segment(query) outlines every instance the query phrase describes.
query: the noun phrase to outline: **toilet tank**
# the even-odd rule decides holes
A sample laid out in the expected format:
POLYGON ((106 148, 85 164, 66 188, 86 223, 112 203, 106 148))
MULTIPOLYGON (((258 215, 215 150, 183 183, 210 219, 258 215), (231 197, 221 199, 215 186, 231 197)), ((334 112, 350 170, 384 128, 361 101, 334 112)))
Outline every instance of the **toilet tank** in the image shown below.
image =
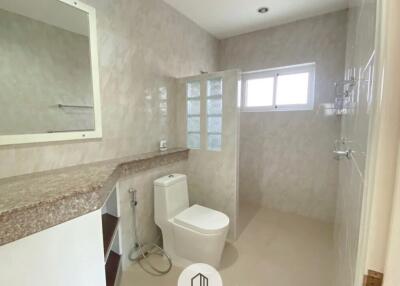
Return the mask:
POLYGON ((159 222, 167 221, 168 220, 189 207, 189 200, 188 195, 187 180, 186 175, 180 174, 172 174, 159 178, 154 181, 154 207, 155 221, 159 226, 159 222))

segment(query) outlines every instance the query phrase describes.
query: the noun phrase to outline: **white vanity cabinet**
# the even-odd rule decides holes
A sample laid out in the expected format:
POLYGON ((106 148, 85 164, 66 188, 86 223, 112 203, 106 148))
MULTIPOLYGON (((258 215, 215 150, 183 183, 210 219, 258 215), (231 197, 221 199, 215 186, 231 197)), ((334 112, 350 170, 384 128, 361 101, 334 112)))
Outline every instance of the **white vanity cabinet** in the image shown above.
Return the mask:
MULTIPOLYGON (((87 214, 37 233, 7 244, 0 247, 0 285, 17 286, 106 286, 103 244, 101 210, 97 211, 87 214)), ((32 218, 32 223, 34 223, 35 218, 32 218)))
MULTIPOLYGON (((119 220, 120 213, 117 187, 114 187, 102 209, 90 213, 15 241, 4 245, 0 247, 0 285, 17 286, 113 286, 118 284, 121 267, 120 259, 121 251, 119 220)), ((33 224, 35 218, 31 218, 33 224)))

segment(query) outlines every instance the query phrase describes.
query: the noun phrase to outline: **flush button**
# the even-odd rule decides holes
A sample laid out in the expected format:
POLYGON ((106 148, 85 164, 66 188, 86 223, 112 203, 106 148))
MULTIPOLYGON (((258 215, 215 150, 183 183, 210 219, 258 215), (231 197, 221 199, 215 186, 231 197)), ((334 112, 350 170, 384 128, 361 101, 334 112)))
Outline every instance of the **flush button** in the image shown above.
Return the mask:
POLYGON ((174 178, 174 174, 173 176, 172 174, 167 177, 169 178, 174 178))

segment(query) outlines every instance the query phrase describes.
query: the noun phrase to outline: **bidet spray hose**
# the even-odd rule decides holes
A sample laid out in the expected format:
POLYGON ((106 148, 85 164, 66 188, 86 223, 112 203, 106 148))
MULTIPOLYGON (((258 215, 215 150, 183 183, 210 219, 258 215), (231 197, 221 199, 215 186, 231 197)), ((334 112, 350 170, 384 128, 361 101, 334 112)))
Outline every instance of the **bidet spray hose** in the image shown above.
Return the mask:
POLYGON ((144 271, 151 275, 156 276, 161 276, 167 274, 171 270, 172 266, 172 262, 170 258, 161 247, 154 243, 143 244, 139 242, 136 233, 137 228, 136 221, 136 208, 138 204, 136 197, 137 191, 132 188, 131 187, 128 191, 132 196, 131 206, 133 210, 133 216, 134 214, 133 223, 134 232, 133 232, 136 243, 130 251, 128 256, 129 260, 133 262, 137 262, 144 271), (158 269, 149 262, 148 258, 153 255, 160 255, 158 256, 166 257, 168 262, 168 266, 166 270, 162 270, 158 269), (143 260, 154 272, 150 271, 143 266, 141 262, 143 260), (135 257, 131 257, 136 250, 139 250, 139 255, 135 257), (151 247, 149 252, 143 250, 148 247, 151 247), (157 252, 151 252, 155 248, 157 252))

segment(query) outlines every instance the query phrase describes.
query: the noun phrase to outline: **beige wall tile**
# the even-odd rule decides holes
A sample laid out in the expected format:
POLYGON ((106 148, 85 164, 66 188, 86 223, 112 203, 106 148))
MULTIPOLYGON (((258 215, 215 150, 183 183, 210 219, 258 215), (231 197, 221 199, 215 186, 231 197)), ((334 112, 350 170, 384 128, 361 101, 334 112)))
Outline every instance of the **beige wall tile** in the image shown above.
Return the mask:
POLYGON ((175 128, 176 96, 174 78, 197 74, 202 70, 213 71, 217 68, 218 41, 185 17, 160 0, 124 0, 118 1, 96 0, 84 0, 90 5, 96 8, 97 16, 101 95, 103 124, 103 140, 83 141, 0 147, 0 178, 69 166, 158 150, 158 141, 162 138, 167 138, 171 147, 177 145, 175 128))
POLYGON ((143 244, 148 243, 157 243, 161 242, 161 233, 154 221, 154 191, 153 182, 158 178, 173 173, 180 173, 185 174, 187 167, 187 161, 185 160, 141 172, 121 178, 119 182, 119 191, 121 211, 122 255, 123 270, 133 263, 131 263, 128 256, 132 248, 138 241, 143 244), (138 204, 135 210, 131 207, 132 195, 127 191, 131 188, 137 191, 137 198, 138 204), (136 229, 134 229, 134 223, 136 220, 136 229), (135 234, 137 239, 135 242, 135 234))
POLYGON ((332 153, 334 141, 340 137, 340 119, 336 117, 325 117, 319 107, 320 103, 333 102, 335 96, 333 83, 343 79, 345 57, 347 18, 347 11, 341 11, 223 40, 220 45, 220 69, 240 68, 244 71, 257 70, 312 62, 316 63, 315 107, 313 111, 248 113, 241 113, 240 142, 240 199, 249 201, 283 211, 295 213, 329 222, 334 221, 337 183, 338 177, 338 164, 334 159, 332 153))
POLYGON ((373 107, 376 100, 372 90, 373 80, 369 75, 369 67, 374 67, 374 62, 370 60, 375 48, 376 0, 352 0, 350 4, 347 40, 346 69, 348 75, 353 74, 357 80, 356 86, 350 95, 353 106, 347 115, 342 116, 341 129, 341 137, 346 138, 348 147, 354 151, 352 160, 345 160, 340 163, 339 184, 336 208, 335 229, 335 252, 336 280, 334 285, 353 285, 356 272, 356 265, 358 250, 360 222, 362 209, 362 203, 365 184, 365 166, 368 144, 368 138, 373 107))
MULTIPOLYGON (((211 75, 223 78, 223 94, 222 99, 223 103, 222 128, 222 147, 220 151, 207 151, 206 105, 205 92, 203 92, 202 118, 201 137, 202 145, 200 150, 191 150, 189 154, 188 166, 187 175, 188 173, 189 192, 191 204, 198 204, 223 212, 229 216, 230 220, 230 229, 228 234, 228 238, 233 240, 236 236, 236 230, 238 210, 238 144, 239 111, 237 104, 239 71, 231 70, 211 75)), ((180 79, 178 91, 179 101, 177 112, 178 120, 179 145, 186 145, 186 81, 196 79, 206 81, 210 75, 203 75, 195 77, 180 79)))

